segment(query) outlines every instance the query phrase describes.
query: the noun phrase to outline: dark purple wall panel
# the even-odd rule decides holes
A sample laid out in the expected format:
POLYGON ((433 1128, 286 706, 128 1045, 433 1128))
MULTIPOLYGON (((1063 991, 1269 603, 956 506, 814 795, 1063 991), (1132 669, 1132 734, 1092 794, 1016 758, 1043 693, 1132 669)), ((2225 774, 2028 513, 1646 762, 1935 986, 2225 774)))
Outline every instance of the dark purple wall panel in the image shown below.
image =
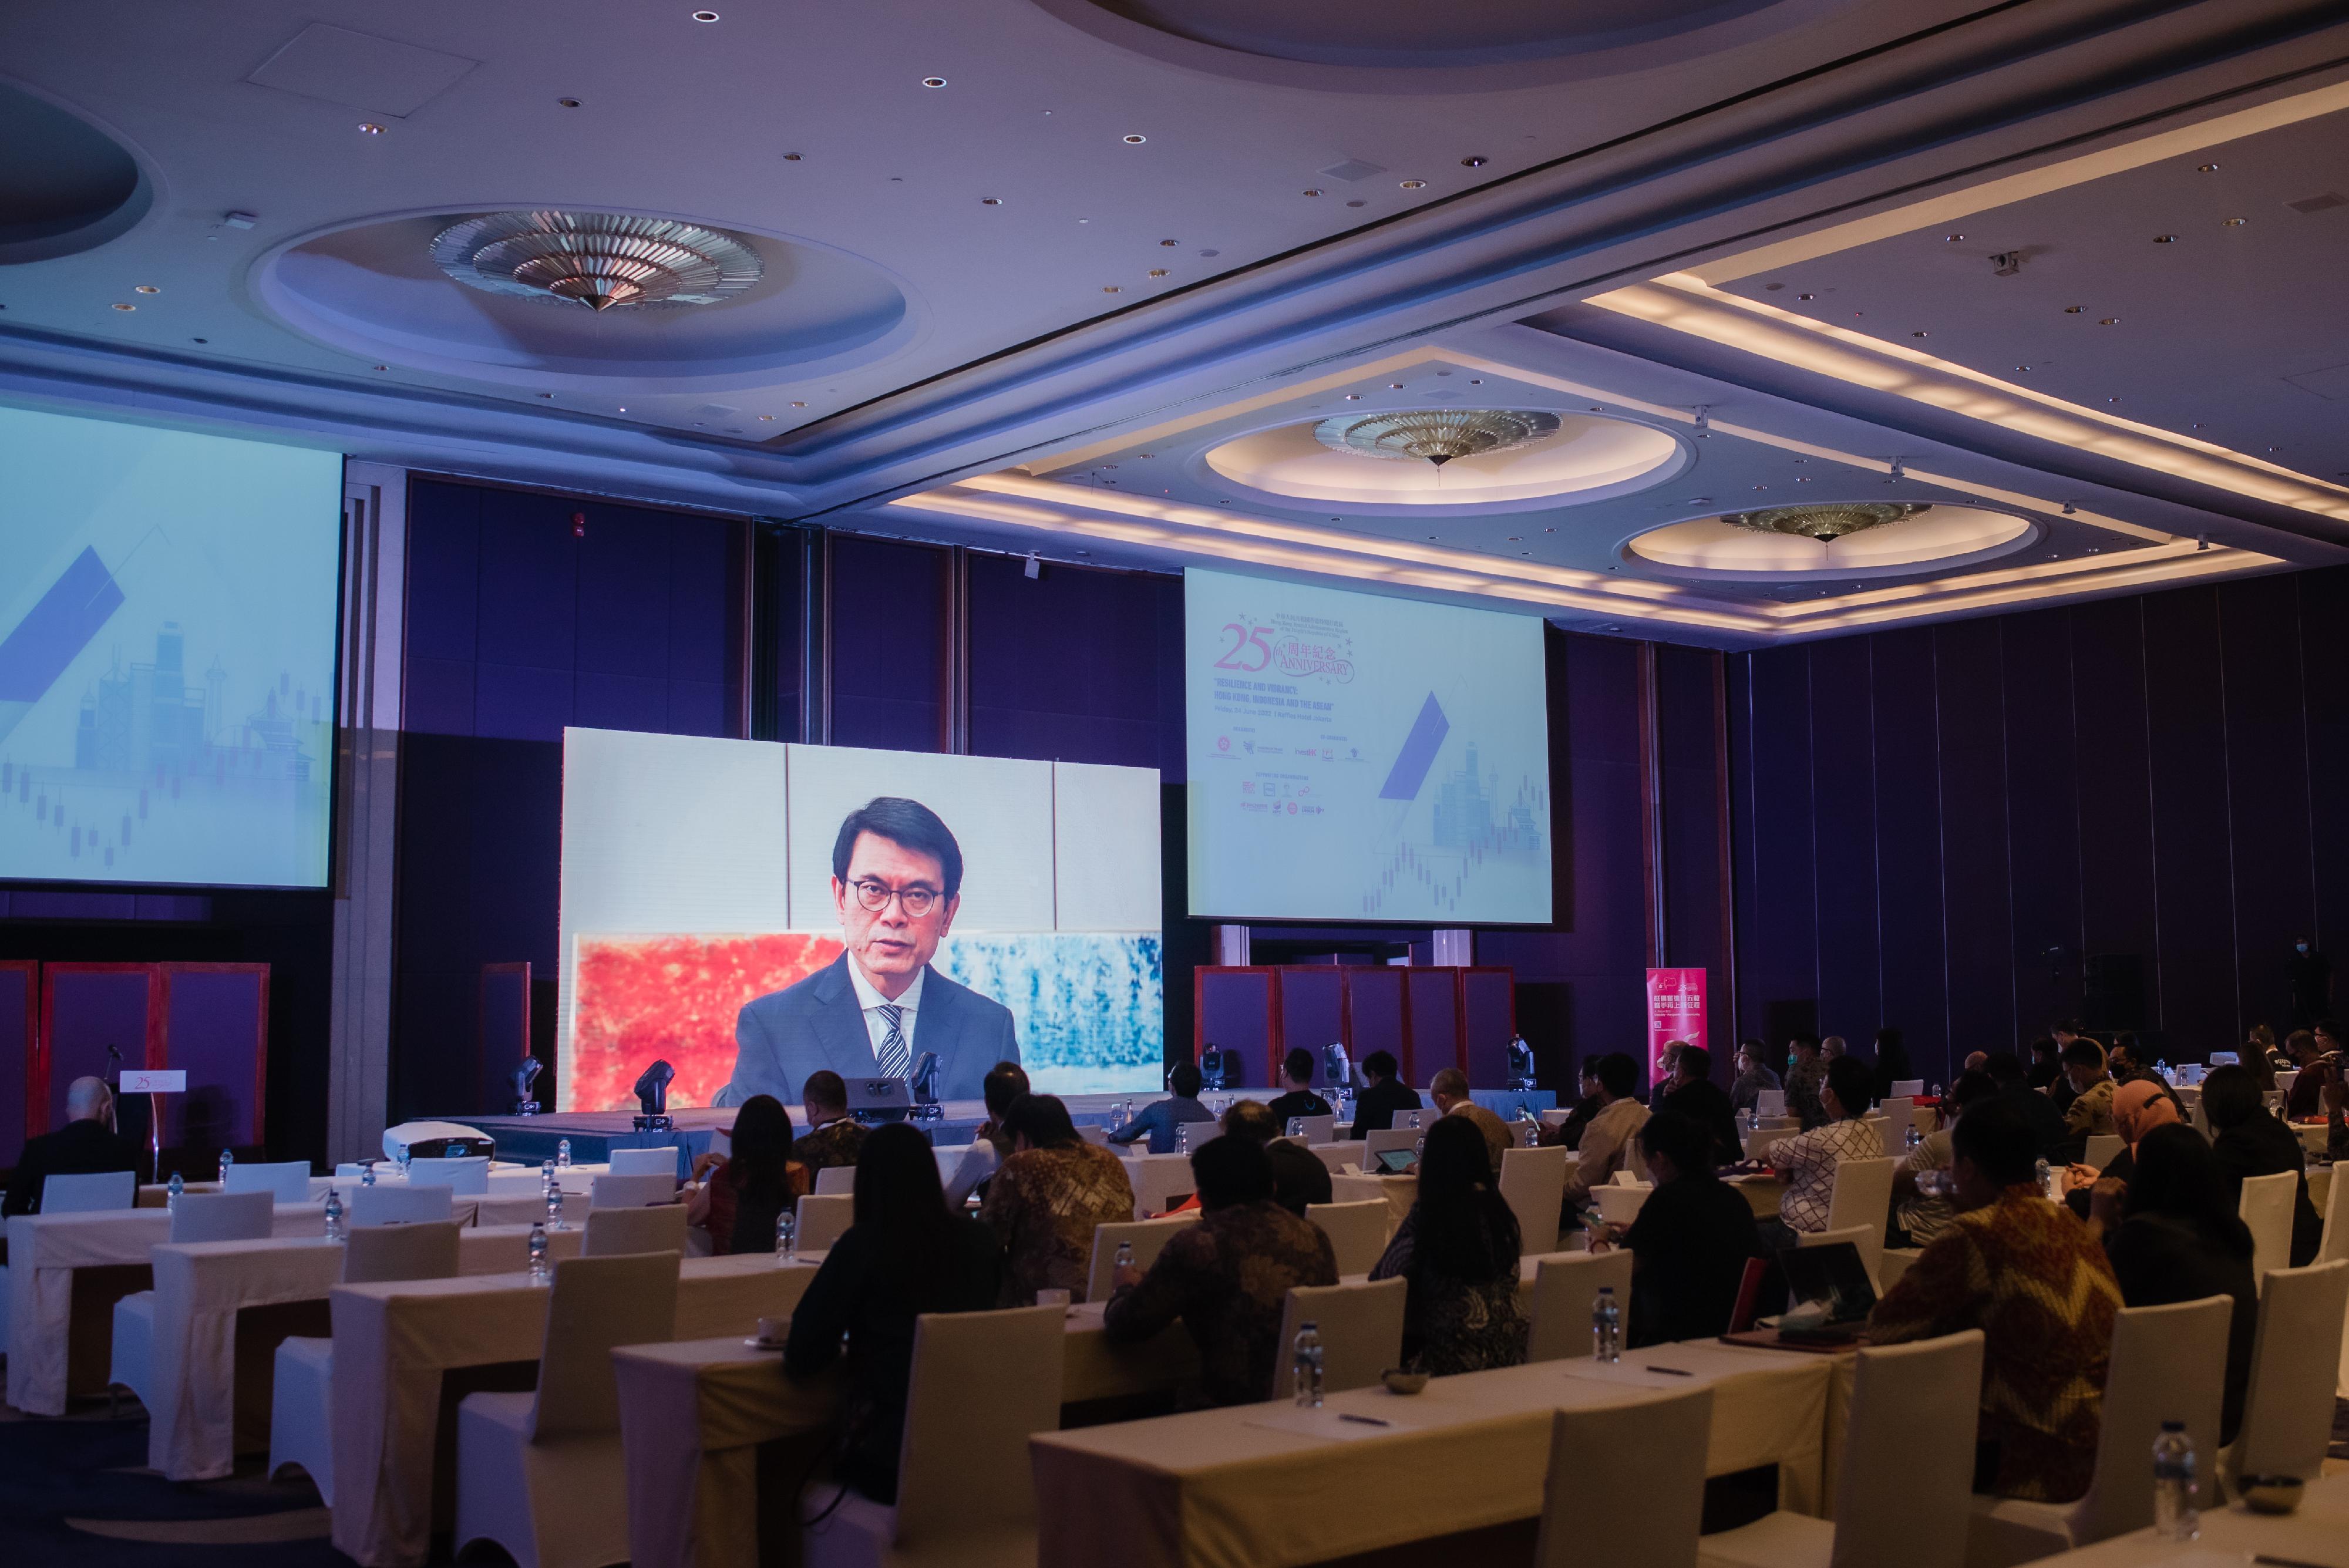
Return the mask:
POLYGON ((1444 1068, 1463 1065, 1460 1051, 1462 1040, 1456 971, 1413 968, 1404 970, 1412 1052, 1406 1066, 1411 1083, 1422 1085, 1444 1068))
POLYGON ((1302 1048, 1312 1054, 1314 1060, 1313 1082, 1318 1085, 1326 1081, 1320 1051, 1328 1044, 1343 1039, 1343 974, 1336 966, 1318 969, 1283 969, 1278 971, 1280 1051, 1302 1048))
POLYGON ((2053 1021, 2077 1010, 2082 919, 2081 837, 2071 644, 2075 618, 2067 611, 2042 611, 2002 618, 2000 653, 2004 701, 2004 775, 2001 783, 2007 815, 2013 971, 2017 1038, 2033 1039, 2053 1021))
POLYGON ((1270 1082, 1267 1073, 1270 1043, 1274 981, 1270 970, 1215 970, 1197 974, 1197 1028, 1202 1055, 1206 1044, 1217 1045, 1231 1054, 1227 1086, 1257 1085, 1270 1082))
POLYGON ((1732 789, 1748 822, 1748 836, 1740 855, 1741 882, 1751 890, 1751 909, 1741 926, 1741 1034, 1767 1033, 1774 1049, 1783 1044, 1785 1030, 1773 1023, 1814 1007, 1820 993, 1818 942, 1818 885, 1812 805, 1813 793, 1811 665, 1807 648, 1749 655, 1739 659, 1746 681, 1745 747, 1735 755, 1732 789))
POLYGON ((1179 735, 1182 715, 1179 578, 1053 566, 1031 581, 1019 558, 974 555, 969 561, 969 629, 972 751, 981 754, 1161 768, 1168 729, 1179 735), (1170 618, 1178 630, 1171 651, 1161 630, 1170 618))
POLYGON ((1913 630, 1878 637, 1871 682, 1877 754, 1875 800, 1878 829, 1878 867, 1882 887, 1914 889, 1912 896, 1882 898, 1878 921, 1884 1015, 1902 1021, 1911 1061, 1929 1072, 1944 1053, 1949 1004, 1943 919, 1939 733, 1941 717, 1934 639, 1929 631, 1913 630))
POLYGON ((247 1147, 260 1142, 260 1106, 255 1103, 261 1054, 266 1048, 267 970, 264 965, 251 971, 176 969, 166 979, 165 1050, 169 1067, 188 1072, 188 1094, 166 1097, 164 1147, 247 1147))
POLYGON ((47 1083, 43 1126, 49 1130, 64 1125, 67 1093, 73 1080, 81 1076, 112 1077, 108 1047, 119 1049, 122 1067, 145 1067, 153 988, 150 971, 146 966, 113 971, 50 966, 44 974, 47 1001, 47 1083))
POLYGON ((2234 585, 2219 597, 2231 866, 2240 992, 2235 1026, 2239 1032, 2259 1018, 2281 1022, 2291 1002, 2285 958, 2295 937, 2312 931, 2315 922, 2305 700, 2299 659, 2300 615, 2293 577, 2276 576, 2234 585))
POLYGON ((26 1085, 34 1038, 37 1029, 37 969, 33 963, 22 961, 0 965, 0 1168, 14 1168, 27 1133, 26 1085))
POLYGON ((1813 699, 1813 830, 1816 857, 1819 993, 1823 1031, 1859 1035, 1854 1045, 1865 1044, 1867 1031, 1855 1031, 1851 1022, 1879 1016, 1881 991, 1875 796, 1876 740, 1873 720, 1873 639, 1850 639, 1821 643, 1809 649, 1813 699))
POLYGON ((1382 966, 1372 968, 1350 967, 1340 971, 1348 990, 1350 1036, 1356 1067, 1373 1052, 1383 1050, 1393 1055, 1400 1065, 1404 1053, 1402 970, 1382 966))
POLYGON ((833 741, 845 746, 928 752, 942 751, 947 555, 942 548, 838 535, 832 541, 833 741))
MULTIPOLYGON (((2295 576, 2301 639, 2297 670, 2304 699, 2307 789, 2311 799, 2309 859, 2315 895, 2311 936, 2335 951, 2335 967, 2349 957, 2349 813, 2342 809, 2344 781, 2349 781, 2349 573, 2327 571, 2295 576)), ((2337 977, 2333 987, 2336 1012, 2345 992, 2337 977)))
POLYGON ((2236 1039, 2237 999, 2225 710, 2216 593, 2198 588, 2143 599, 2158 940, 2158 992, 2147 1000, 2145 1023, 2205 1044, 2236 1039))
MULTIPOLYGON (((1911 1033, 1912 1062, 1930 1079, 1947 1084, 1965 1054, 2009 1045, 2015 1034, 2011 893, 2002 701, 2004 694, 2001 624, 1988 619, 1960 622, 1935 629, 1935 674, 1939 715, 1940 862, 1943 873, 1944 960, 1948 975, 1948 1022, 1944 1054, 1917 1049, 1918 1034, 1911 1033)), ((1886 903, 1926 897, 1925 890, 1888 884, 1886 903)))

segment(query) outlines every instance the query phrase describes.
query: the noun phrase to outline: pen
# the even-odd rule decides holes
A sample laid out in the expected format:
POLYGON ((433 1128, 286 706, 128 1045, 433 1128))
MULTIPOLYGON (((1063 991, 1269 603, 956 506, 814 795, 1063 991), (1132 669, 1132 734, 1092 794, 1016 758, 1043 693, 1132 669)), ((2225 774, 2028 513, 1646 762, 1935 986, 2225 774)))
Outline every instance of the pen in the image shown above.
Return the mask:
POLYGON ((1381 1427, 1390 1427, 1392 1423, 1382 1418, 1346 1412, 1340 1412, 1340 1420, 1381 1427))
POLYGON ((1690 1370, 1658 1365, 1652 1365, 1644 1366, 1644 1370, 1654 1373, 1692 1377, 1693 1374, 1690 1370))

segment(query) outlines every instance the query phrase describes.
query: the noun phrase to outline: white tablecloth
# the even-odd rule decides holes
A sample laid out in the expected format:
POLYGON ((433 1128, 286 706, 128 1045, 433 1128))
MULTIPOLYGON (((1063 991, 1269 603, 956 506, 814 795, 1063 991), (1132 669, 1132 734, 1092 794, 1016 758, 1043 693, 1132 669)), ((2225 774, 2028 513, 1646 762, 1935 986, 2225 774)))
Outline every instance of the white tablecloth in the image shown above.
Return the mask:
MULTIPOLYGON (((426 1562, 435 1519, 435 1452, 443 1373, 451 1368, 534 1360, 542 1347, 546 1297, 520 1275, 505 1274, 415 1282, 334 1286, 331 1294, 334 1338, 333 1456, 336 1494, 332 1537, 336 1546, 368 1568, 411 1568, 426 1562)), ((680 1339, 750 1334, 761 1316, 788 1315, 816 1270, 813 1262, 780 1269, 769 1255, 685 1259, 680 1269, 676 1328, 680 1339)))
MULTIPOLYGON (((233 1469, 236 1317, 243 1308, 326 1298, 342 1274, 344 1248, 321 1238, 157 1245, 152 1251, 156 1292, 149 1464, 174 1481, 226 1477, 233 1469)), ((527 1271, 529 1226, 466 1229, 460 1233, 460 1269, 468 1275, 527 1271)), ((550 1252, 558 1259, 578 1253, 582 1231, 550 1232, 550 1252)))
MULTIPOLYGON (((7 1221, 9 1292, 7 1391, 9 1404, 32 1414, 64 1415, 67 1396, 68 1341, 74 1271, 80 1268, 149 1264, 150 1250, 170 1238, 171 1215, 163 1209, 133 1210, 11 1217, 7 1221)), ((274 1231, 280 1237, 323 1235, 323 1209, 310 1205, 277 1206, 274 1231)))
POLYGON ((1285 1568, 1533 1517, 1541 1511, 1555 1410, 1609 1404, 1657 1388, 1711 1384, 1716 1397, 1705 1469, 1713 1476, 1776 1463, 1783 1507, 1816 1511, 1830 1370, 1826 1359, 1693 1342, 1633 1352, 1619 1367, 1568 1360, 1433 1379, 1425 1395, 1405 1399, 1374 1387, 1331 1396, 1328 1410, 1375 1415, 1396 1423, 1393 1430, 1352 1442, 1256 1424, 1291 1418, 1286 1401, 1036 1436, 1030 1442, 1040 1507, 1040 1568, 1285 1568), (1650 1363, 1693 1371, 1695 1379, 1645 1374, 1650 1363))
POLYGON ((2238 1504, 2201 1514, 2199 1540, 2179 1543, 2158 1539, 2150 1529, 2129 1532, 2095 1545, 2042 1559, 2033 1568, 2230 1568, 2255 1561, 2349 1568, 2349 1473, 2334 1473, 2307 1485, 2299 1510, 2288 1516, 2255 1516, 2238 1504))

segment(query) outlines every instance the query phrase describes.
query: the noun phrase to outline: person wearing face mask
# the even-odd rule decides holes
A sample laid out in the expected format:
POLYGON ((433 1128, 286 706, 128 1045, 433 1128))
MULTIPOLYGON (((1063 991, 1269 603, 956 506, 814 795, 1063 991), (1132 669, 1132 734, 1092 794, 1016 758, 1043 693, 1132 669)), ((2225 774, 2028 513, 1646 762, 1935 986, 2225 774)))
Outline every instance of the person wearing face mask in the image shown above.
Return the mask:
POLYGON ((2292 1003, 2292 1025, 2295 1028, 2308 1028, 2329 1013, 2331 1007, 2331 967, 2329 960, 2313 947, 2310 939, 2303 935, 2295 938, 2292 953, 2286 964, 2292 1003))

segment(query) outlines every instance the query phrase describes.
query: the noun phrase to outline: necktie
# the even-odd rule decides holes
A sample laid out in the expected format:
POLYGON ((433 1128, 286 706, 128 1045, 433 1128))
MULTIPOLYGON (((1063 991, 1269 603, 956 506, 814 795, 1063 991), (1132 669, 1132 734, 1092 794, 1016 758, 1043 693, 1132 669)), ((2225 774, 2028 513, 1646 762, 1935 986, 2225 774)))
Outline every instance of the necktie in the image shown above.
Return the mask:
POLYGON ((879 1070, 885 1075, 904 1078, 910 1068, 909 1048, 902 1029, 903 1009, 894 1004, 884 1003, 877 1008, 885 1023, 885 1032, 879 1054, 879 1070))

